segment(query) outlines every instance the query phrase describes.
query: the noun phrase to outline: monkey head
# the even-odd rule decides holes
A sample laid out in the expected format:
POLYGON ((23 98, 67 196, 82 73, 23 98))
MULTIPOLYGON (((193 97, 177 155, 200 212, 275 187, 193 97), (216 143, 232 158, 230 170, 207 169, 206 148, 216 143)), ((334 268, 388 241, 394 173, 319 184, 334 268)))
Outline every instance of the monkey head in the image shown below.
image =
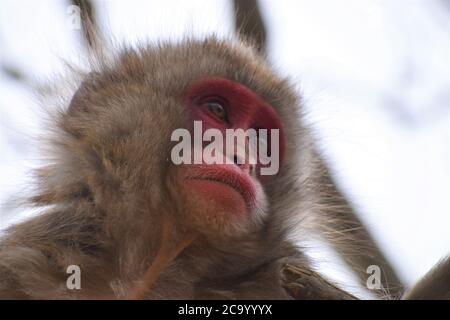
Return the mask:
POLYGON ((300 159, 299 150, 304 143, 298 138, 301 129, 298 99, 287 80, 278 78, 264 60, 255 54, 251 48, 211 38, 204 41, 187 40, 183 43, 125 51, 111 63, 103 63, 86 76, 71 100, 69 109, 61 118, 61 125, 66 135, 63 151, 76 156, 64 158, 72 163, 69 167, 77 171, 77 179, 63 192, 85 192, 91 196, 96 206, 111 217, 112 229, 127 225, 139 229, 146 225, 155 225, 156 217, 172 216, 175 221, 202 234, 209 240, 252 236, 253 241, 270 241, 285 233, 286 220, 296 209, 295 205, 301 197, 298 186, 299 174, 296 168, 300 159), (261 153, 251 151, 249 145, 243 147, 235 140, 230 144, 232 151, 226 149, 228 130, 254 131, 258 150, 265 149, 279 164, 271 174, 262 174, 271 164, 261 162, 261 153), (219 136, 223 137, 223 149, 207 150, 219 136), (174 139, 174 135, 179 138, 185 133, 191 134, 188 140, 174 139), (174 160, 174 155, 190 160, 182 163, 174 160), (207 161, 212 155, 217 161, 207 161), (251 154, 257 159, 251 163, 251 154), (180 142, 185 148, 180 152, 180 142), (202 140, 197 146, 195 139, 202 140), (261 145, 261 131, 264 138, 261 145))

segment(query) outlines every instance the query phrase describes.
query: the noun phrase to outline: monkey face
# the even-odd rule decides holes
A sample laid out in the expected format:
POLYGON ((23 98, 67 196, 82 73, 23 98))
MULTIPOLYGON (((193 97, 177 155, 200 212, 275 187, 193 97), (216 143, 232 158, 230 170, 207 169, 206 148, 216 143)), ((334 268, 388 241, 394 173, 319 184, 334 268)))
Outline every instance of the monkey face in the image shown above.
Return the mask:
POLYGON ((281 122, 273 108, 244 85, 222 78, 215 77, 196 80, 189 86, 184 102, 191 114, 194 125, 189 132, 194 134, 193 139, 179 142, 185 144, 183 153, 190 153, 178 169, 177 179, 184 195, 183 203, 184 211, 188 213, 188 219, 201 233, 225 235, 241 234, 260 227, 267 213, 267 199, 264 189, 265 183, 278 173, 280 164, 284 156, 284 134, 281 122))

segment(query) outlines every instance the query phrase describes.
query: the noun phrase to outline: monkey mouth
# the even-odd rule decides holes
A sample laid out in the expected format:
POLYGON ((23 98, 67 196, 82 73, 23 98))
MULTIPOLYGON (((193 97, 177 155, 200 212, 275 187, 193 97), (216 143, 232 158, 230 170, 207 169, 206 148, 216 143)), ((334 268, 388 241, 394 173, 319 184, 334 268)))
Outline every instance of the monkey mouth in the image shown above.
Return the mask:
POLYGON ((195 165, 188 169, 188 172, 185 177, 188 180, 209 182, 213 184, 220 184, 232 189, 242 197, 248 208, 253 208, 255 204, 255 183, 247 173, 243 172, 237 167, 233 165, 195 165))

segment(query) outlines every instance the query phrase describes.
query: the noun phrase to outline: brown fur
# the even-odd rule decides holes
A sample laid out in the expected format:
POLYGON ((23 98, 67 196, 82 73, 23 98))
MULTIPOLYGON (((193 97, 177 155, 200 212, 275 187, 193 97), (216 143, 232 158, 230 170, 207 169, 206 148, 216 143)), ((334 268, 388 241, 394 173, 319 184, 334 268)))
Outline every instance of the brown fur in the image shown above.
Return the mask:
MULTIPOLYGON (((289 239, 292 230, 299 226, 306 230, 320 217, 324 221, 338 211, 351 210, 335 188, 314 149, 309 130, 302 122, 301 102, 289 82, 278 77, 262 58, 244 45, 210 38, 203 41, 187 40, 179 44, 163 44, 123 50, 110 61, 100 59, 80 81, 69 104, 56 118, 56 132, 53 143, 52 163, 39 171, 38 193, 32 197, 32 205, 44 207, 44 212, 37 217, 8 229, 0 244, 0 298, 53 298, 217 298, 286 299, 292 297, 283 284, 283 267, 288 263, 309 271, 309 263, 300 248, 296 248, 289 239), (219 76, 245 85, 274 107, 284 126, 287 139, 286 160, 278 175, 264 188, 268 204, 268 213, 264 221, 234 236, 223 236, 204 233, 187 219, 186 199, 177 182, 170 159, 170 135, 174 129, 191 127, 182 96, 191 82, 204 76, 219 76), (66 267, 72 264, 80 265, 82 274, 82 290, 66 289, 66 267), (170 229, 163 227, 169 220, 170 229)), ((323 297, 336 296, 325 292, 323 297)))
POLYGON ((450 258, 446 258, 439 263, 420 280, 411 290, 406 293, 404 298, 410 300, 450 300, 450 258))

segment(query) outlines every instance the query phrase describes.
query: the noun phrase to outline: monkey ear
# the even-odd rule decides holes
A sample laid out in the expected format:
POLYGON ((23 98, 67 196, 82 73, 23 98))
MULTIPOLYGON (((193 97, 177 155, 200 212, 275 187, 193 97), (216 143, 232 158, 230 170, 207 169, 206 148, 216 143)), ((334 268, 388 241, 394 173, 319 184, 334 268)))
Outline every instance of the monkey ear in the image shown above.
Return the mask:
POLYGON ((61 120, 61 125, 64 131, 69 133, 76 138, 81 138, 83 135, 83 129, 85 126, 86 116, 92 113, 92 107, 91 107, 93 95, 97 92, 100 87, 98 72, 92 72, 85 76, 85 77, 78 88, 73 95, 71 99, 67 110, 61 120))
POLYGON ((71 100, 67 111, 68 115, 74 115, 80 113, 89 113, 90 96, 97 90, 100 86, 98 79, 98 72, 92 72, 87 75, 73 95, 71 100))

